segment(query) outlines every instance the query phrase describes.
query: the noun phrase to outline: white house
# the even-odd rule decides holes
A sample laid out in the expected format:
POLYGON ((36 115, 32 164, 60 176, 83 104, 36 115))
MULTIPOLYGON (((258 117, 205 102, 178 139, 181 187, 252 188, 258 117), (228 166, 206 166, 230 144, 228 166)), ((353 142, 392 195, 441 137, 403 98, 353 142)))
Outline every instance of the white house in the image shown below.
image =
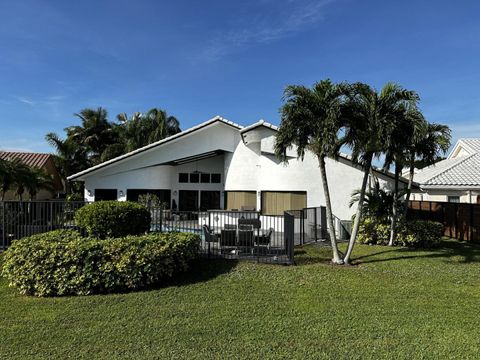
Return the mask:
POLYGON ((419 185, 420 189, 411 195, 413 200, 458 202, 467 203, 480 203, 480 138, 464 138, 458 140, 456 144, 446 159, 419 171, 415 176, 415 180, 419 185))
MULTIPOLYGON (((67 179, 85 182, 85 200, 92 201, 101 199, 136 200, 141 193, 154 192, 170 207, 178 210, 237 209, 256 209, 266 215, 280 215, 283 211, 325 205, 317 160, 312 153, 307 152, 303 161, 296 158, 295 152, 290 150, 288 164, 281 163, 274 155, 274 143, 277 127, 262 120, 245 128, 218 116, 199 125, 167 138, 108 161, 71 176, 67 179)), ((349 220, 354 211, 349 205, 352 192, 360 187, 363 174, 347 157, 341 157, 337 160, 328 159, 326 164, 332 200, 333 213, 338 219, 349 220)), ((393 178, 389 173, 374 171, 371 176, 375 176, 383 185, 392 186, 393 178)))

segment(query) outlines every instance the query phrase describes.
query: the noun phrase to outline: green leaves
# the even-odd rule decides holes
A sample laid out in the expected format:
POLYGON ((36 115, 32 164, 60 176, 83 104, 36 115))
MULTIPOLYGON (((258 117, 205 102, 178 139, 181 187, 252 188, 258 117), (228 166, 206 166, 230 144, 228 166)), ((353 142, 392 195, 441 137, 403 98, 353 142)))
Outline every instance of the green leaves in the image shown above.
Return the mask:
POLYGON ((144 233, 148 231, 150 227, 151 217, 150 213, 145 206, 135 202, 99 201, 85 206, 79 209, 75 214, 75 221, 78 226, 86 230, 89 235, 101 238, 126 236, 127 235, 136 235, 144 233))
MULTIPOLYGON (((441 241, 443 234, 443 225, 437 222, 420 220, 401 222, 398 226, 398 230, 395 241, 395 245, 416 248, 431 248, 441 241)), ((361 222, 357 238, 357 242, 362 244, 377 245, 388 245, 390 234, 390 227, 388 223, 377 218, 366 216, 361 222)))
POLYGON ((198 235, 187 233, 176 233, 154 234, 102 240, 95 238, 82 238, 77 231, 58 230, 15 241, 5 253, 3 260, 3 274, 8 280, 11 286, 18 288, 21 294, 43 296, 84 295, 136 290, 159 284, 164 280, 178 272, 187 270, 189 262, 198 255, 200 242, 198 235))

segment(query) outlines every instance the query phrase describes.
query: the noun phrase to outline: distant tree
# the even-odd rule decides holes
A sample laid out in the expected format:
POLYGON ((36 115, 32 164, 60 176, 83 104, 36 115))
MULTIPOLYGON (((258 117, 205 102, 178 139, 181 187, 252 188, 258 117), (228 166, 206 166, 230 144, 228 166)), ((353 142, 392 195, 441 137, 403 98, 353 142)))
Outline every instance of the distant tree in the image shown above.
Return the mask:
POLYGON ((342 263, 337 246, 331 203, 330 194, 327 177, 325 158, 330 157, 335 157, 338 153, 339 146, 337 134, 339 129, 338 123, 339 115, 339 88, 329 80, 322 80, 310 88, 303 86, 289 85, 284 92, 284 104, 281 109, 281 123, 276 136, 275 149, 277 157, 288 163, 286 152, 290 148, 295 145, 298 158, 303 159, 307 149, 315 154, 319 163, 320 174, 326 205, 327 225, 332 248, 333 257, 332 262, 338 264, 342 263))
POLYGON ((48 133, 45 137, 46 141, 55 149, 54 161, 61 177, 65 184, 65 189, 67 196, 72 193, 71 188, 72 190, 71 184, 66 180, 68 176, 81 171, 92 165, 87 156, 87 150, 76 142, 69 138, 65 139, 60 138, 56 133, 48 133))
POLYGON ((14 183, 15 179, 15 169, 16 165, 20 163, 18 159, 10 160, 12 161, 0 159, 0 172, 1 200, 4 201, 6 193, 11 189, 14 183))
POLYGON ((42 190, 46 190, 52 192, 55 190, 54 181, 52 176, 42 169, 36 168, 30 168, 30 172, 24 187, 25 187, 28 193, 31 200, 35 200, 38 192, 42 190))
POLYGON ((67 139, 72 142, 76 143, 79 147, 83 147, 85 150, 91 163, 95 165, 101 162, 103 152, 111 145, 117 142, 114 131, 111 124, 108 119, 108 113, 104 108, 100 107, 96 109, 84 109, 75 115, 81 120, 81 125, 72 126, 65 129, 67 133, 67 139))

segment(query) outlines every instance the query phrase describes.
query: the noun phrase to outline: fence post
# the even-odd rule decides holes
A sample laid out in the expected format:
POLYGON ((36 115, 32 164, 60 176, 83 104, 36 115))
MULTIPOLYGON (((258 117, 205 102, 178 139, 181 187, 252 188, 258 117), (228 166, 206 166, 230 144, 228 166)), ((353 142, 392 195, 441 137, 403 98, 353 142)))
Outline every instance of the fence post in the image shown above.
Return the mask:
POLYGON ((470 203, 469 208, 470 206, 470 213, 469 230, 469 240, 473 242, 474 230, 474 209, 473 204, 470 203))
POLYGON ((163 231, 163 208, 160 208, 160 214, 159 225, 160 233, 164 232, 163 231))
POLYGON ((2 201, 2 249, 5 250, 6 250, 6 242, 5 221, 5 203, 6 202, 2 201))
POLYGON ((314 208, 314 229, 315 241, 316 243, 318 239, 317 238, 317 208, 314 208))

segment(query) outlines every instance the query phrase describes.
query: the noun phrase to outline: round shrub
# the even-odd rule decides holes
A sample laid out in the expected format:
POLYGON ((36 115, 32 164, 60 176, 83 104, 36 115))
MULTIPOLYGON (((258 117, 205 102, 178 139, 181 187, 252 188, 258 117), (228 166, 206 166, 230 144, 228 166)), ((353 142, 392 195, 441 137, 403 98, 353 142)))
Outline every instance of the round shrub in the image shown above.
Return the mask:
POLYGON ((141 289, 160 284, 166 279, 188 268, 189 261, 195 258, 199 251, 200 238, 196 234, 186 233, 167 233, 104 239, 92 238, 82 238, 78 232, 70 230, 58 230, 17 240, 4 254, 2 274, 8 279, 10 286, 16 287, 23 294, 39 296, 84 295, 99 293, 123 292, 141 289))
POLYGON ((104 201, 99 201, 85 206, 79 209, 75 215, 75 221, 78 226, 86 230, 89 235, 101 238, 114 237, 120 237, 130 235, 136 235, 144 233, 148 231, 150 227, 151 216, 149 211, 142 205, 134 202, 104 201))

